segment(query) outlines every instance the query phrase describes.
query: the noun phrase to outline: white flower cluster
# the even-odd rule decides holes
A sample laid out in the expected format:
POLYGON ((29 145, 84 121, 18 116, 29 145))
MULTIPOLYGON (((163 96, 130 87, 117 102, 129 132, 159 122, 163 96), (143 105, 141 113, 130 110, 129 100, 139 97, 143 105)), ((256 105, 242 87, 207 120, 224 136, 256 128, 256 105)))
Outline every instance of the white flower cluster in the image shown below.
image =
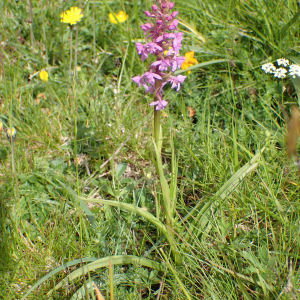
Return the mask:
POLYGON ((293 77, 293 78, 300 77, 300 66, 296 64, 293 64, 289 66, 289 73, 290 71, 289 75, 293 77))
POLYGON ((261 66, 262 70, 266 73, 274 74, 274 77, 279 78, 283 78, 287 76, 287 72, 289 72, 288 75, 291 76, 292 76, 292 78, 300 77, 300 65, 294 64, 289 65, 289 60, 288 60, 284 58, 280 58, 282 59, 277 59, 277 65, 280 66, 284 66, 279 68, 277 68, 271 63, 267 63, 261 66), (289 67, 289 70, 282 68, 284 67, 289 67))

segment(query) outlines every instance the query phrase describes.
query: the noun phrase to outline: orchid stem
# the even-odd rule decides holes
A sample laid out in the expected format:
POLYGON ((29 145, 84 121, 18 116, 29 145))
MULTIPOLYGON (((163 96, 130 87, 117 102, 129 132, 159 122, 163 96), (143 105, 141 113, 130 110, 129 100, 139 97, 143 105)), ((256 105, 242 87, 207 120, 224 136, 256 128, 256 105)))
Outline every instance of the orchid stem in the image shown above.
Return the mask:
MULTIPOLYGON (((154 132, 155 150, 156 154, 155 167, 158 175, 162 191, 163 200, 162 205, 164 208, 164 212, 166 220, 167 229, 173 241, 174 239, 174 233, 172 223, 172 214, 170 192, 170 188, 166 179, 163 172, 163 167, 161 155, 162 141, 162 135, 160 123, 160 111, 154 108, 154 132)), ((172 243, 170 246, 174 255, 175 261, 177 265, 181 262, 176 249, 175 240, 173 245, 172 243)))
MULTIPOLYGON (((156 106, 154 106, 154 139, 157 146, 159 145, 160 139, 160 111, 158 110, 156 110, 156 106)), ((161 149, 159 149, 159 154, 161 154, 161 149)))

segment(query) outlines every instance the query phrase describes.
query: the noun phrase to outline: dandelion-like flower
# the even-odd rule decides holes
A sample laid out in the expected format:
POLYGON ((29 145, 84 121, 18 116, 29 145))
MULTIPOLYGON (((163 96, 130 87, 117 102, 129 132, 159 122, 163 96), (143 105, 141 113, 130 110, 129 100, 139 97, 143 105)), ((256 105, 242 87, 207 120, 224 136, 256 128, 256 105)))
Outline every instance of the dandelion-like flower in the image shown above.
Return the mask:
POLYGON ((109 13, 109 18, 110 22, 114 23, 115 24, 124 22, 128 19, 128 15, 123 11, 119 11, 119 12, 116 16, 116 14, 109 13))
POLYGON ((48 80, 48 72, 47 72, 43 70, 39 72, 39 76, 42 81, 47 82, 48 80))
POLYGON ((17 133, 15 128, 11 127, 13 128, 7 128, 6 131, 6 135, 8 140, 10 141, 15 139, 16 135, 16 133, 17 133))
POLYGON ((179 21, 175 19, 178 13, 177 11, 171 12, 175 4, 167 0, 157 0, 157 5, 152 5, 152 10, 143 12, 149 18, 149 22, 141 26, 149 42, 145 44, 137 43, 136 44, 137 51, 143 62, 147 59, 150 54, 156 56, 156 60, 151 64, 148 71, 141 76, 136 76, 132 78, 133 81, 145 88, 146 93, 150 93, 154 95, 154 101, 150 105, 155 107, 156 110, 162 110, 167 106, 168 102, 163 99, 163 88, 167 83, 171 83, 171 88, 179 91, 181 85, 187 76, 180 75, 178 76, 173 76, 173 72, 180 68, 186 59, 186 57, 179 56, 179 51, 181 48, 181 42, 183 38, 183 33, 177 32, 178 28, 177 27, 179 21))
MULTIPOLYGON (((198 62, 197 59, 196 59, 192 56, 194 56, 194 51, 190 51, 190 52, 185 53, 185 61, 182 63, 181 68, 182 69, 186 70, 187 69, 195 64, 199 63, 198 62)), ((189 74, 192 71, 188 71, 189 74)))
POLYGON ((267 63, 263 65, 262 65, 261 69, 266 73, 270 73, 272 74, 276 71, 276 67, 271 63, 267 63))
POLYGON ((279 66, 283 65, 281 66, 288 67, 289 65, 289 60, 288 60, 284 58, 280 58, 282 59, 277 59, 277 65, 279 66))
POLYGON ((293 77, 293 78, 300 77, 300 66, 296 64, 293 64, 289 66, 289 75, 293 77))
POLYGON ((72 26, 73 25, 80 21, 83 16, 83 14, 81 14, 81 9, 77 7, 71 7, 70 10, 64 11, 66 12, 61 13, 60 18, 61 16, 61 22, 66 23, 72 26))
POLYGON ((286 77, 287 70, 284 68, 279 68, 277 69, 276 69, 274 73, 274 77, 278 78, 282 78, 286 77))

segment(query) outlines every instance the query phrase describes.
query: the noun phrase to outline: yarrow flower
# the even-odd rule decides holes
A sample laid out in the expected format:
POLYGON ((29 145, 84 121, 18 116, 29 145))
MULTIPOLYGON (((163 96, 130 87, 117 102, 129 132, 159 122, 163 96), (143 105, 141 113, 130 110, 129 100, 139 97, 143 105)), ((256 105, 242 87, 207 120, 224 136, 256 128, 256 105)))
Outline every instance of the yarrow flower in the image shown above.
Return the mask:
POLYGON ((292 77, 293 78, 300 77, 300 65, 296 64, 289 64, 289 60, 288 60, 284 58, 280 58, 282 59, 277 59, 277 65, 280 66, 282 65, 283 67, 277 68, 271 63, 267 63, 263 65, 262 65, 261 69, 266 73, 274 74, 274 77, 279 78, 284 78, 288 75, 292 77), (289 67, 289 71, 285 68, 284 67, 289 67))
MULTIPOLYGON (((192 66, 193 66, 193 65, 198 63, 197 59, 196 59, 192 56, 194 56, 194 51, 190 51, 190 52, 185 53, 185 61, 182 63, 181 68, 185 70, 192 66)), ((189 74, 192 71, 188 71, 189 74)))
POLYGON ((300 77, 300 66, 296 64, 293 64, 289 66, 289 75, 293 77, 292 78, 300 77))
POLYGON ((171 74, 182 66, 187 57, 179 56, 179 51, 182 47, 181 42, 183 38, 183 33, 177 33, 179 21, 175 19, 178 13, 177 11, 171 12, 175 4, 167 0, 157 0, 157 5, 152 5, 152 12, 146 11, 143 13, 151 20, 149 22, 141 26, 148 41, 146 44, 136 43, 137 52, 141 57, 142 61, 144 61, 148 58, 149 54, 156 56, 156 60, 151 64, 148 71, 141 76, 136 76, 131 79, 140 86, 144 86, 146 93, 152 93, 155 99, 149 106, 155 106, 155 110, 162 110, 167 106, 168 102, 163 99, 163 88, 167 83, 171 83, 171 88, 179 91, 182 83, 183 83, 186 77, 182 75, 175 76, 171 74))
POLYGON ((39 72, 39 76, 42 81, 47 82, 48 80, 48 72, 47 72, 43 70, 39 72))
POLYGON ((266 73, 270 73, 273 74, 275 72, 276 68, 272 63, 267 63, 263 65, 262 65, 261 69, 266 73))
POLYGON ((73 25, 80 21, 83 16, 83 14, 81 14, 81 9, 77 7, 71 7, 70 10, 68 10, 60 14, 61 19, 60 21, 64 23, 67 23, 72 26, 73 25))
POLYGON ((287 70, 284 68, 279 68, 277 69, 276 69, 274 73, 274 77, 281 78, 287 77, 286 76, 287 70))
POLYGON ((284 58, 280 58, 282 59, 277 59, 277 65, 279 66, 283 65, 281 66, 288 67, 289 65, 289 60, 288 60, 284 58))
POLYGON ((128 15, 123 11, 119 11, 119 12, 116 16, 116 14, 109 13, 109 18, 110 22, 114 23, 115 24, 124 22, 128 19, 128 15))

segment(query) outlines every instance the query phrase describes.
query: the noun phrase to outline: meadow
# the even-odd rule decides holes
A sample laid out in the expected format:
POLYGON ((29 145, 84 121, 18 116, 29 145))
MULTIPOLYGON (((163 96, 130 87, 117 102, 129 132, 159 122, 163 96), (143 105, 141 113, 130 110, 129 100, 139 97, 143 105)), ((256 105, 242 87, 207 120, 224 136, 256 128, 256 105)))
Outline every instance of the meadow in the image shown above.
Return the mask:
POLYGON ((296 0, 204 0, 176 1, 173 11, 178 11, 178 31, 184 33, 180 55, 189 60, 188 68, 177 69, 174 74, 186 76, 178 91, 166 84, 163 97, 168 101, 167 107, 160 111, 160 133, 156 135, 152 102, 154 97, 131 79, 146 72, 152 59, 141 61, 135 43, 145 43, 145 35, 141 27, 149 18, 144 14, 155 2, 142 0, 122 1, 83 1, 39 0, 17 1, 2 0, 0 4, 1 24, 0 47, 0 299, 120 299, 125 300, 156 299, 300 299, 299 264, 300 236, 299 171, 297 161, 299 119, 291 119, 293 107, 299 107, 300 84, 297 77, 276 78, 261 69, 262 65, 284 57, 294 64, 300 63, 299 30, 300 7, 296 0), (79 7, 83 16, 71 26, 61 21, 61 14, 72 7, 79 7), (287 150, 287 138, 290 134, 292 139, 287 150), (120 11, 125 13, 114 23, 120 11))

